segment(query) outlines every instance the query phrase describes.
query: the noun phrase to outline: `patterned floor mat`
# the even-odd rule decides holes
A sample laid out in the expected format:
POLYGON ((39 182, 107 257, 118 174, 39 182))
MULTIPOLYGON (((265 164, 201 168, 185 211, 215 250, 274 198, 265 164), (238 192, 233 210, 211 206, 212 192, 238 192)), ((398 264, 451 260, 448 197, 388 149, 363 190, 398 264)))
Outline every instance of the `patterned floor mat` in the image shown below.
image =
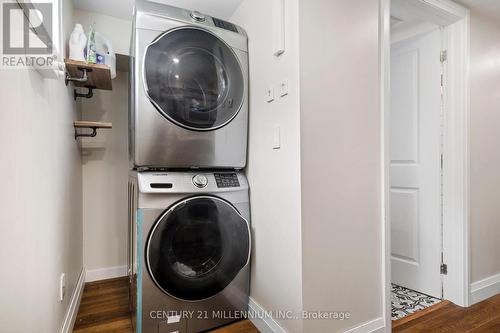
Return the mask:
POLYGON ((392 320, 397 320, 441 302, 441 300, 394 284, 392 284, 391 302, 392 304, 392 320))

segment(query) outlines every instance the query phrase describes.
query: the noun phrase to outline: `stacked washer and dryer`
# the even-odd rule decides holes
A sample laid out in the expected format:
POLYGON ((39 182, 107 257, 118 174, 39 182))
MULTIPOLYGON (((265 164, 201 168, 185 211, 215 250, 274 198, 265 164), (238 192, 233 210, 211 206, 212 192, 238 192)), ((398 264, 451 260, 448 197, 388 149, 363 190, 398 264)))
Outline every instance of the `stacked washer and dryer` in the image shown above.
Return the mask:
POLYGON ((129 178, 129 258, 128 267, 131 289, 131 308, 135 332, 150 333, 166 333, 203 332, 228 323, 240 317, 247 308, 248 301, 251 240, 248 182, 241 171, 246 163, 248 112, 247 88, 248 70, 247 36, 243 29, 231 23, 195 12, 145 0, 136 0, 131 48, 130 121, 130 157, 132 168, 129 178))

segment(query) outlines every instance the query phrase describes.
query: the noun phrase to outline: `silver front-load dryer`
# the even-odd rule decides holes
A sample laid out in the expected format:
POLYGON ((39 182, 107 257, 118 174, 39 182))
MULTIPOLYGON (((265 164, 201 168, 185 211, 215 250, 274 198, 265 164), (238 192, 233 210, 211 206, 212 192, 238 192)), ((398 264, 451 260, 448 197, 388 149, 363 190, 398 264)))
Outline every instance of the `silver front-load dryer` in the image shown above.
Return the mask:
POLYGON ((250 218, 247 180, 242 173, 228 172, 131 172, 129 179, 130 234, 128 267, 131 286, 131 307, 135 333, 190 333, 201 332, 224 325, 246 315, 249 291, 249 264, 251 244, 250 218))
POLYGON ((130 139, 130 155, 133 166, 138 168, 159 167, 182 168, 224 168, 239 169, 245 167, 247 146, 248 101, 247 97, 248 65, 247 36, 242 28, 228 22, 195 12, 144 0, 136 0, 133 33, 131 46, 130 139))

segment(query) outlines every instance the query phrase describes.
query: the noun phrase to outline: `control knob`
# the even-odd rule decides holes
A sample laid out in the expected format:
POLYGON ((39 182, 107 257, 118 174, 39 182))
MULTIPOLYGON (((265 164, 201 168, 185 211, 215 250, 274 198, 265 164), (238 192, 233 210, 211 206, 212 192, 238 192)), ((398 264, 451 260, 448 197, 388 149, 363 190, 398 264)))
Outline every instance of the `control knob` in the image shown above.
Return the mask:
POLYGON ((191 18, 198 22, 204 22, 206 19, 205 15, 204 15, 197 11, 192 11, 190 14, 191 18))
POLYGON ((203 188, 207 186, 208 182, 208 180, 206 176, 202 175, 195 175, 192 180, 192 181, 195 186, 199 188, 203 188))

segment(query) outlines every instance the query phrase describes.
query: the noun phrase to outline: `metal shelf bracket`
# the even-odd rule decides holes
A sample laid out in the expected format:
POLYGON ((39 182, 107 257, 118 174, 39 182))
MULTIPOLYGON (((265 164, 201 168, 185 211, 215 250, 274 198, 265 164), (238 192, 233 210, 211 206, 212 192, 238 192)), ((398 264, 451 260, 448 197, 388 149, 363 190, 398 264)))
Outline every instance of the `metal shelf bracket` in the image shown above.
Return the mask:
MULTIPOLYGON (((66 86, 70 83, 68 82, 73 82, 84 83, 88 81, 88 73, 92 72, 93 70, 91 68, 79 67, 78 66, 78 70, 82 72, 82 77, 71 77, 69 73, 67 72, 66 71, 65 82, 66 86)), ((75 90, 74 88, 74 101, 78 98, 92 98, 93 96, 93 89, 95 89, 95 87, 91 86, 86 86, 84 87, 88 89, 87 93, 79 93, 76 88, 75 90)))
POLYGON ((88 89, 87 93, 80 93, 76 90, 78 89, 74 89, 74 100, 75 100, 80 97, 81 98, 92 98, 93 96, 93 91, 94 87, 85 87, 88 89))
POLYGON ((91 133, 79 133, 76 127, 74 130, 75 130, 75 140, 79 137, 95 137, 97 134, 97 127, 88 127, 93 130, 92 131, 91 133))
POLYGON ((87 82, 88 78, 87 72, 92 72, 92 69, 90 68, 78 67, 78 70, 82 72, 83 74, 81 78, 75 77, 71 77, 66 71, 65 84, 67 86, 69 82, 80 82, 82 83, 87 82))

